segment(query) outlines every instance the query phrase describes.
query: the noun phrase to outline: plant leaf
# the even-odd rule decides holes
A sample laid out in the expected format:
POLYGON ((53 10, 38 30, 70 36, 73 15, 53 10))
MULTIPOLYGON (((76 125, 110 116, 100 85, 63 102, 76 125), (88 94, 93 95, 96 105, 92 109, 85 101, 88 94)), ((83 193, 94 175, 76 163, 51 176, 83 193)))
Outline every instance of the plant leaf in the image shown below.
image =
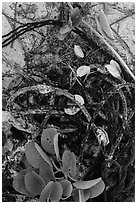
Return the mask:
POLYGON ((56 182, 50 181, 45 187, 42 191, 40 197, 39 202, 45 202, 50 200, 52 202, 59 202, 60 199, 62 195, 62 191, 63 192, 61 184, 58 182, 56 182))
POLYGON ((34 168, 39 168, 40 163, 44 161, 43 159, 37 150, 35 146, 35 144, 32 140, 31 142, 27 143, 25 147, 25 154, 28 161, 34 168))
POLYGON ((76 176, 76 159, 75 154, 69 151, 70 150, 65 150, 64 154, 63 152, 62 163, 62 171, 66 173, 66 174, 70 174, 73 178, 76 176))
POLYGON ((18 192, 22 194, 26 194, 27 192, 24 181, 24 175, 29 172, 27 171, 29 170, 25 169, 23 170, 22 170, 14 177, 13 182, 13 188, 18 192))
POLYGON ((70 175, 73 177, 71 178, 75 178, 76 174, 76 157, 74 153, 72 151, 71 156, 70 169, 70 175))
POLYGON ((32 171, 33 172, 28 172, 25 176, 24 178, 25 184, 27 191, 36 195, 40 195, 40 194, 43 189, 45 185, 45 182, 44 181, 36 172, 32 171))
POLYGON ((55 177, 53 173, 53 168, 52 170, 51 164, 50 166, 47 162, 43 162, 40 164, 39 173, 39 174, 43 180, 44 180, 46 184, 51 180, 55 180, 55 177))
POLYGON ((84 58, 84 54, 80 46, 78 45, 74 45, 74 51, 75 55, 81 58, 84 58))
POLYGON ((107 19, 105 14, 103 10, 101 8, 101 11, 99 13, 98 20, 103 33, 105 36, 107 38, 111 40, 114 40, 115 39, 113 35, 112 31, 110 27, 107 19))
POLYGON ((69 150, 65 150, 62 157, 62 171, 66 173, 67 174, 71 173, 70 172, 71 157, 71 152, 69 150))
POLYGON ((25 154, 23 155, 22 156, 20 161, 24 164, 25 169, 26 168, 28 168, 32 167, 30 163, 28 161, 25 154))
POLYGON ((27 192, 24 181, 24 177, 23 175, 22 179, 15 179, 13 180, 13 184, 12 184, 14 189, 18 192, 22 194, 25 194, 26 196, 26 190, 27 192))
POLYGON ((82 202, 86 202, 90 197, 90 189, 83 189, 83 193, 84 201, 82 202))
POLYGON ((90 198, 92 198, 96 197, 101 194, 104 190, 105 188, 105 184, 101 178, 101 181, 100 181, 94 186, 90 188, 90 198))
POLYGON ((72 30, 71 26, 69 24, 65 24, 67 25, 62 26, 59 31, 60 34, 62 35, 66 34, 72 30))
POLYGON ((80 66, 77 70, 77 77, 81 77, 90 73, 90 66, 88 66, 82 65, 84 66, 80 66))
POLYGON ((53 181, 50 181, 44 188, 41 193, 40 195, 39 202, 47 202, 45 201, 49 200, 52 189, 53 189, 54 183, 53 181))
POLYGON ((75 189, 77 188, 73 189, 72 196, 74 201, 76 202, 80 202, 80 198, 81 200, 81 202, 86 202, 90 197, 90 189, 82 189, 84 190, 81 189, 80 195, 81 193, 81 199, 79 194, 79 189, 75 189))
POLYGON ((84 198, 83 191, 82 189, 78 189, 79 195, 79 202, 84 202, 84 198))
POLYGON ((35 146, 37 150, 43 159, 45 161, 50 165, 52 166, 52 164, 48 156, 47 155, 37 143, 35 141, 35 146))
POLYGON ((58 182, 54 182, 54 183, 50 196, 50 201, 53 202, 59 202, 60 198, 61 199, 63 191, 62 188, 61 184, 58 182))
POLYGON ((59 149, 58 142, 58 138, 59 134, 57 133, 54 137, 54 148, 57 159, 61 160, 60 159, 59 149))
POLYGON ((54 136, 58 133, 57 130, 58 129, 52 128, 48 128, 44 130, 43 130, 41 138, 41 144, 44 150, 47 152, 51 154, 55 154, 54 145, 54 136))
POLYGON ((13 188, 18 192, 22 194, 24 194, 28 197, 31 197, 32 198, 36 196, 36 194, 28 192, 25 186, 24 179, 25 178, 21 179, 15 179, 13 182, 13 188))
POLYGON ((101 179, 102 178, 97 178, 97 179, 86 181, 77 181, 73 183, 73 186, 79 189, 88 189, 97 184, 101 179))
POLYGON ((65 179, 63 180, 61 180, 60 183, 62 187, 63 191, 62 196, 63 199, 66 199, 71 196, 71 195, 73 188, 71 182, 65 179))
POLYGON ((79 190, 75 188, 74 187, 72 194, 73 199, 75 202, 79 202, 79 190))
POLYGON ((75 94, 77 95, 74 95, 76 101, 78 101, 82 106, 84 104, 84 100, 82 96, 75 94))
POLYGON ((77 7, 73 9, 70 14, 70 19, 72 23, 72 26, 75 27, 79 26, 80 22, 81 24, 82 18, 82 17, 80 13, 80 9, 77 7))
POLYGON ((22 170, 18 173, 16 175, 14 178, 17 179, 22 179, 23 176, 25 176, 25 174, 32 171, 33 170, 35 169, 33 167, 29 167, 27 168, 22 170))

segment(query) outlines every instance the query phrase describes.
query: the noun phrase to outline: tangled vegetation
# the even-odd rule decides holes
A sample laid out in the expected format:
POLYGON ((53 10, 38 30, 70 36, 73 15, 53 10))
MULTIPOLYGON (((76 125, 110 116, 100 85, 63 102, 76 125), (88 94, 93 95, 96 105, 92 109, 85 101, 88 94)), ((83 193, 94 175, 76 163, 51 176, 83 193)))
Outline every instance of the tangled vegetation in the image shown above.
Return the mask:
POLYGON ((3 108, 9 115, 8 128, 3 130, 3 201, 35 201, 79 201, 108 202, 133 200, 134 194, 134 154, 135 106, 134 90, 135 91, 133 75, 125 67, 123 62, 107 44, 98 37, 102 34, 97 35, 94 33, 84 24, 82 24, 82 8, 78 4, 74 4, 74 9, 66 3, 60 3, 58 20, 53 19, 19 25, 18 27, 3 37, 3 47, 5 47, 19 38, 23 44, 25 38, 24 34, 32 36, 32 47, 25 54, 25 60, 26 64, 21 72, 18 72, 16 77, 3 92, 6 103, 3 108), (46 31, 42 28, 46 26, 46 31), (39 189, 34 187, 39 185, 39 189))
POLYGON ((103 192, 105 185, 101 178, 96 179, 88 181, 82 181, 79 169, 81 164, 76 159, 75 154, 66 149, 63 153, 61 160, 58 145, 58 140, 59 134, 55 128, 48 128, 43 131, 41 138, 41 144, 42 148, 36 142, 32 141, 26 144, 25 151, 25 160, 27 164, 25 169, 22 170, 14 177, 13 186, 15 190, 29 197, 34 197, 40 195, 39 201, 42 202, 46 201, 57 202, 61 200, 65 200, 72 196, 73 201, 82 201, 84 202, 90 198, 94 198, 103 192), (46 152, 52 155, 52 159, 44 152, 43 148, 46 152), (52 160, 55 154, 56 154, 56 159, 52 160))

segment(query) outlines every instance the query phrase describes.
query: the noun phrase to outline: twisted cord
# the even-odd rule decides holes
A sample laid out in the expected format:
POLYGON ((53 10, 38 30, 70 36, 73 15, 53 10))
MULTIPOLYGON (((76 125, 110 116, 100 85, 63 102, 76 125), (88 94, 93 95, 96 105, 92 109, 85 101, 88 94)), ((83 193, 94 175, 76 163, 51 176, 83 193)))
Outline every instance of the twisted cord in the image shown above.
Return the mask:
POLYGON ((4 40, 2 43, 2 47, 6 47, 7 46, 12 42, 14 41, 19 37, 27 32, 36 29, 34 28, 39 28, 44 26, 47 25, 56 25, 61 26, 62 24, 62 22, 57 20, 48 20, 44 21, 38 22, 29 23, 22 25, 18 26, 17 28, 2 36, 2 40, 3 38, 4 40))

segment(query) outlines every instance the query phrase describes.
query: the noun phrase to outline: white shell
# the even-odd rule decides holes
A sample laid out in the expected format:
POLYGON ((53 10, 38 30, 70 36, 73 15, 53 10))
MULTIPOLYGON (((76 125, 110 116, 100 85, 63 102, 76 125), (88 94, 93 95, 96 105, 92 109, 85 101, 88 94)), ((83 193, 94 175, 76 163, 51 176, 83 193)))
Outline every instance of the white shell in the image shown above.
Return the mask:
POLYGON ((85 75, 90 73, 90 67, 88 66, 80 66, 77 70, 77 76, 80 77, 84 76, 85 75))
POLYGON ((84 100, 82 96, 76 94, 75 96, 74 96, 76 101, 78 101, 82 106, 84 104, 84 100))
POLYGON ((64 108, 64 112, 69 115, 74 115, 81 109, 79 108, 74 106, 69 108, 64 108))
POLYGON ((109 64, 105 65, 105 66, 110 74, 114 77, 117 78, 121 78, 119 70, 115 67, 109 64))
POLYGON ((103 146, 105 146, 109 144, 109 138, 107 132, 102 128, 98 128, 97 133, 97 137, 99 144, 103 143, 103 146))
POLYGON ((110 65, 116 68, 117 68, 117 69, 121 74, 121 69, 119 65, 116 61, 112 60, 110 61, 110 65))
POLYGON ((81 58, 85 57, 84 56, 84 54, 80 46, 78 45, 74 45, 74 51, 75 55, 81 58))

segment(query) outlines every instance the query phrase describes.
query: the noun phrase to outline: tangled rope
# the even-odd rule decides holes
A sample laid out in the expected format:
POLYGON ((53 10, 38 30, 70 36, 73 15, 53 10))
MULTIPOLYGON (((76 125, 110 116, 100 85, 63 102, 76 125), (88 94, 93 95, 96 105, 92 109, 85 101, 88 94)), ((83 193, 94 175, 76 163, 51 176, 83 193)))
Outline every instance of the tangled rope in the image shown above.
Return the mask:
MULTIPOLYGON (((65 88, 57 88, 63 84, 59 83, 57 87, 56 84, 52 79, 52 85, 48 85, 44 83, 35 83, 32 85, 21 87, 10 96, 7 105, 7 109, 11 114, 11 119, 10 121, 14 127, 21 131, 27 132, 33 135, 33 137, 37 137, 42 130, 49 125, 53 125, 59 129, 61 133, 66 134, 61 139, 62 146, 67 143, 72 152, 73 150, 76 155, 81 155, 81 162, 83 165, 83 179, 91 179, 97 177, 102 176, 106 185, 106 188, 103 194, 103 198, 99 197, 100 201, 106 202, 123 201, 127 198, 132 191, 133 187, 133 173, 134 169, 133 165, 134 161, 134 109, 134 84, 125 80, 121 82, 108 74, 106 75, 99 71, 104 68, 104 62, 111 60, 111 53, 105 50, 105 47, 100 48, 94 40, 95 39, 88 37, 85 31, 76 28, 72 30, 78 34, 85 44, 87 43, 92 50, 96 49, 98 54, 102 57, 105 56, 101 62, 93 63, 92 58, 92 52, 85 60, 91 67, 91 73, 84 78, 79 79, 80 83, 76 80, 70 85, 67 84, 65 88), (64 111, 68 104, 79 108, 81 110, 75 115, 71 116, 67 115, 64 111), (85 104, 82 105, 73 98, 78 89, 79 94, 85 99, 85 104), (102 135, 106 138, 108 137, 109 141, 108 145, 99 144, 98 139, 102 135), (79 145, 71 145, 79 143, 79 145)), ((14 30, 3 36, 3 40, 2 47, 5 47, 22 35, 27 32, 46 25, 53 25, 62 26, 62 22, 54 20, 45 21, 25 24, 18 27, 14 30)), ((66 74, 65 70, 69 67, 64 64, 65 69, 62 69, 63 74, 58 77, 60 78, 66 75, 70 77, 71 70, 66 74)), ((71 67, 75 67, 76 64, 79 64, 79 59, 72 62, 71 67)), ((48 75, 49 71, 47 67, 44 72, 48 75)), ((63 63, 62 64, 57 66, 61 69, 63 63)), ((64 56, 64 61, 68 60, 66 55, 66 59, 64 56)), ((65 48, 67 53, 67 48, 65 48)))

